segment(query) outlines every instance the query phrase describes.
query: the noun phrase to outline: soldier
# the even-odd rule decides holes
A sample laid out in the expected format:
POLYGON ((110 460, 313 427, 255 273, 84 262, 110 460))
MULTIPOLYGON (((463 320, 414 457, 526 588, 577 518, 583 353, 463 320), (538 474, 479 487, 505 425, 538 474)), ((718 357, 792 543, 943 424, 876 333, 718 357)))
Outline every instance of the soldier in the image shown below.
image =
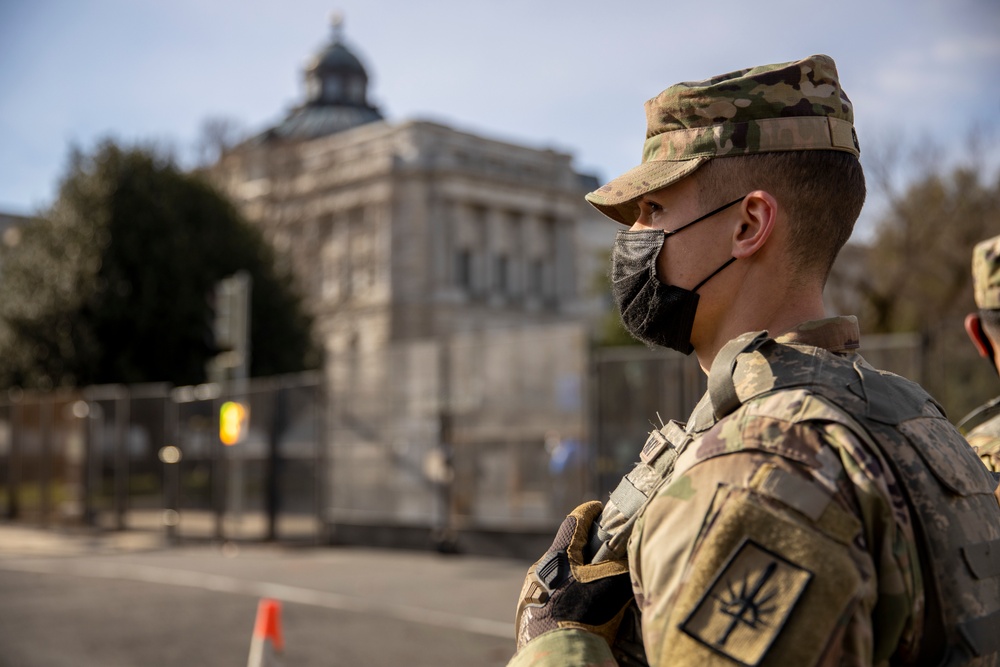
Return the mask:
MULTIPOLYGON (((968 314, 965 320, 965 329, 980 355, 989 360, 997 372, 1000 353, 1000 235, 977 244, 973 250, 972 269, 975 302, 979 312, 968 314)), ((960 429, 991 471, 1000 473, 1000 395, 966 416, 959 424, 960 429)))
POLYGON ((758 67, 670 87, 646 103, 647 129, 642 164, 587 196, 588 201, 623 227, 612 248, 612 289, 626 328, 641 341, 694 353, 708 374, 708 391, 685 423, 673 422, 650 434, 637 465, 604 506, 596 501, 580 506, 564 521, 549 551, 528 571, 515 615, 518 650, 509 665, 788 665, 997 665, 1000 644, 1000 515, 993 479, 935 401, 913 382, 873 368, 862 359, 856 318, 826 316, 821 294, 832 263, 852 230, 866 196, 851 103, 841 88, 833 59, 818 55, 795 62, 758 67), (634 605, 641 613, 642 654, 624 650, 620 623, 634 605), (586 552, 589 532, 596 530, 610 555, 591 563, 586 552))

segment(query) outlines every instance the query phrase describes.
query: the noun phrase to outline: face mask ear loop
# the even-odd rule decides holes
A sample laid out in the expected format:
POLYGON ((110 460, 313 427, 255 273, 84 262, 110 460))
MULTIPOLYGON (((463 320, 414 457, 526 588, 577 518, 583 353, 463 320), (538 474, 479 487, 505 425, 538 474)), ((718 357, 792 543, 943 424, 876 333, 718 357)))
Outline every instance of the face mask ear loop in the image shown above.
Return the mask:
POLYGON ((715 215, 716 214, 742 201, 748 195, 744 195, 739 198, 721 206, 692 221, 687 223, 676 229, 671 231, 664 231, 665 236, 669 237, 697 223, 715 215))
POLYGON ((734 262, 738 258, 732 257, 722 265, 694 287, 691 291, 696 292, 706 283, 713 277, 734 262))

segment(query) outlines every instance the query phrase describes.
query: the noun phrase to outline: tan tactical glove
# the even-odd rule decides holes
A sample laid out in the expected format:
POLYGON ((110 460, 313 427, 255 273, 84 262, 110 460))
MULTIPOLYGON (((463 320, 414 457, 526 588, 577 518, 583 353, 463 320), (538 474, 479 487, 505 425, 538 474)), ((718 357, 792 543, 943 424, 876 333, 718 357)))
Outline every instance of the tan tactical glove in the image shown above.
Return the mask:
POLYGON ((592 501, 579 506, 563 521, 551 546, 544 556, 528 570, 518 604, 515 625, 518 650, 534 638, 550 630, 570 627, 579 628, 599 635, 612 645, 623 615, 634 598, 626 560, 605 561, 597 564, 584 564, 583 552, 591 526, 602 510, 602 502, 592 501))

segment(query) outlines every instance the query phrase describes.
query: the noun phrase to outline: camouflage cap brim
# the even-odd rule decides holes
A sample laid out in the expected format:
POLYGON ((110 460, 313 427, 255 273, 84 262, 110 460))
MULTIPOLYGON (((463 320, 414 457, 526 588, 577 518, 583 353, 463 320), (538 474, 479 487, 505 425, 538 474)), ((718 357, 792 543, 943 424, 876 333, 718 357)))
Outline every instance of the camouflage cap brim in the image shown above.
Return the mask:
POLYGON ((639 215, 638 199, 645 195, 673 184, 692 173, 709 159, 707 156, 683 161, 652 161, 641 164, 603 186, 597 190, 586 195, 585 199, 607 217, 624 224, 631 225, 636 221, 639 215))

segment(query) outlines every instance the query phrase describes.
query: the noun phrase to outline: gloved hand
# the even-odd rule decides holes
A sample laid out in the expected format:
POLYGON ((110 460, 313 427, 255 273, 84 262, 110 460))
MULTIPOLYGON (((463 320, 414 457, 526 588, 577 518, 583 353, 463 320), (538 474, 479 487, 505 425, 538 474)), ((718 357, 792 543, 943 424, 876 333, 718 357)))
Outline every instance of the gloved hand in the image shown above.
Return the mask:
POLYGON ((597 564, 586 564, 582 558, 591 525, 602 511, 602 503, 597 500, 579 505, 563 521, 551 546, 544 556, 529 569, 523 585, 517 609, 515 626, 518 650, 536 636, 557 628, 575 627, 600 635, 611 645, 627 607, 634 598, 626 560, 605 561, 597 564))

